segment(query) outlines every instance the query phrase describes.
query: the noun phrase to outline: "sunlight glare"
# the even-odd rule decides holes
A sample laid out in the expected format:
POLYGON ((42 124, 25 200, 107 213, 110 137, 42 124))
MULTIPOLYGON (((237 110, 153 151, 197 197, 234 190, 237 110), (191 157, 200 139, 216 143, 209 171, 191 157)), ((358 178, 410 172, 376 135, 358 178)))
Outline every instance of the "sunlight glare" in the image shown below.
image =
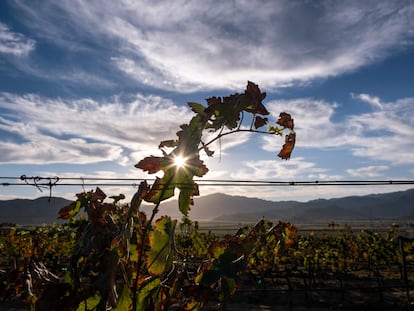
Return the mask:
POLYGON ((186 159, 184 157, 180 156, 175 156, 174 159, 174 164, 177 168, 181 168, 185 166, 186 162, 186 159))

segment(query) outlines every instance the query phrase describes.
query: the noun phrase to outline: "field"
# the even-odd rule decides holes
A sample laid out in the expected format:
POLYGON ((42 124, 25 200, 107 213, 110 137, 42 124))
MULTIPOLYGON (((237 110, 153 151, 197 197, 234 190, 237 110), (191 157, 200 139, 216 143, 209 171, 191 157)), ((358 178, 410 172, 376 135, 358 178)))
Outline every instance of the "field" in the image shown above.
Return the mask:
MULTIPOLYGON (((212 297, 202 310, 326 310, 332 309, 349 310, 395 310, 410 309, 414 293, 414 244, 412 239, 413 231, 411 225, 380 221, 344 223, 318 224, 275 225, 267 221, 269 228, 279 228, 270 235, 266 233, 258 237, 261 242, 256 244, 246 262, 246 267, 237 277, 237 290, 224 302, 212 297)), ((36 278, 41 278, 46 283, 56 277, 62 281, 68 272, 70 258, 76 237, 75 232, 67 227, 55 226, 28 228, 3 227, 0 243, 1 253, 1 263, 0 310, 28 310, 28 291, 35 291, 36 278), (30 270, 33 284, 31 289, 27 288, 28 269, 30 270)), ((206 242, 222 239, 229 235, 234 236, 238 228, 254 224, 212 223, 200 223, 198 228, 199 234, 206 242)), ((186 252, 193 252, 194 267, 203 259, 198 250, 187 247, 186 252)), ((178 232, 176 239, 178 248, 182 245, 183 235, 178 232)), ((197 273, 195 269, 191 273, 197 273)))
MULTIPOLYGON (((348 310, 411 310, 414 291, 414 257, 413 246, 414 229, 411 223, 400 223, 390 220, 372 220, 370 221, 341 221, 329 223, 303 223, 295 224, 298 230, 297 242, 290 253, 294 258, 285 258, 286 262, 256 274, 253 268, 241 284, 232 301, 229 310, 329 310, 333 309, 348 310), (300 245, 311 241, 310 248, 300 249, 300 245), (314 255, 319 252, 319 259, 314 255), (295 262, 295 257, 301 258, 295 262)), ((200 230, 215 232, 219 234, 231 234, 240 224, 220 222, 216 223, 200 223, 200 230)))

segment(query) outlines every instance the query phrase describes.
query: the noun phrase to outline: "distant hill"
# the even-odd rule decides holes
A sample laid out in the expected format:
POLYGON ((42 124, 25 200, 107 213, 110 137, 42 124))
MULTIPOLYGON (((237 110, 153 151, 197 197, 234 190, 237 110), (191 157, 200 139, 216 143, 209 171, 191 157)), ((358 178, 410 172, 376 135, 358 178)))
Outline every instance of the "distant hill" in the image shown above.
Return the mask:
MULTIPOLYGON (((195 198, 195 204, 191 208, 190 217, 195 220, 206 220, 240 222, 253 222, 262 217, 272 220, 290 221, 294 223, 302 222, 322 222, 344 220, 366 220, 375 219, 414 220, 414 188, 410 190, 388 193, 328 199, 319 199, 306 202, 290 201, 269 201, 256 198, 251 198, 240 196, 234 196, 218 193, 195 198)), ((18 199, 14 200, 0 201, 0 223, 9 222, 23 224, 36 224, 58 222, 57 215, 58 210, 72 201, 60 198, 52 198, 49 204, 47 196, 33 200, 24 200, 18 199)), ((162 203, 159 210, 159 215, 169 215, 174 218, 180 219, 181 215, 178 209, 177 200, 162 203)), ((144 210, 149 210, 151 206, 146 206, 144 210)))
POLYGON ((34 200, 26 199, 0 200, 0 223, 12 223, 26 225, 34 225, 58 223, 64 222, 56 217, 58 217, 58 211, 63 207, 69 205, 72 201, 57 197, 51 197, 49 203, 49 197, 40 197, 34 200))
MULTIPOLYGON (((220 193, 195 198, 194 206, 191 207, 190 218, 198 220, 231 221, 238 222, 250 222, 262 217, 273 220, 278 220, 296 222, 322 222, 338 220, 403 219, 414 219, 414 189, 409 190, 389 193, 365 195, 366 196, 352 196, 340 198, 311 200, 307 202, 289 201, 269 201, 256 198, 251 198, 240 196, 232 196, 220 193)), ((160 214, 168 214, 175 218, 180 218, 181 216, 178 211, 177 201, 170 201, 161 205, 160 210, 160 214)))

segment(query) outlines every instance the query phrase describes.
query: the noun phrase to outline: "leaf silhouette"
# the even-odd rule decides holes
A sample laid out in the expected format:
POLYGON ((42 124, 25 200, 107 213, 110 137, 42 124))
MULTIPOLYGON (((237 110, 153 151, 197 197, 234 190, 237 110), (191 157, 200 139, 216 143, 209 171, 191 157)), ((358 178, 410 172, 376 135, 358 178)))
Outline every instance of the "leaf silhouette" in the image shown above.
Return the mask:
POLYGON ((266 93, 264 92, 262 93, 259 88, 258 85, 250 81, 248 81, 247 87, 245 93, 246 98, 250 101, 250 106, 246 109, 245 110, 254 114, 269 115, 268 111, 262 103, 262 100, 266 97, 266 93))
POLYGON ((264 118, 260 116, 256 116, 255 118, 254 127, 257 129, 267 124, 268 120, 268 118, 264 118))

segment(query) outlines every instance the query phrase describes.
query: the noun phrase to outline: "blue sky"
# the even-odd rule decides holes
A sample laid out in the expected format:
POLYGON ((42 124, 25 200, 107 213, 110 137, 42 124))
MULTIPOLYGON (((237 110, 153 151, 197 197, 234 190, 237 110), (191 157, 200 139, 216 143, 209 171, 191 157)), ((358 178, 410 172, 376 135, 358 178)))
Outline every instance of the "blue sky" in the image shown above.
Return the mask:
MULTIPOLYGON (((243 92, 248 80, 254 81, 268 94, 264 104, 275 118, 282 111, 290 112, 295 120, 297 136, 296 147, 289 161, 280 160, 276 155, 283 142, 282 138, 253 135, 233 136, 223 140, 212 159, 204 158, 210 170, 205 179, 295 181, 332 180, 414 180, 414 1, 287 1, 148 1, 4 0, 0 5, 0 176, 34 176, 140 178, 148 176, 133 167, 142 157, 159 154, 158 141, 174 138, 179 125, 193 117, 186 103, 192 101, 203 103, 205 98, 243 92)), ((234 195, 246 195, 275 200, 303 200, 403 190, 403 186, 357 187, 205 187, 200 193, 224 192, 234 195)), ((0 187, 0 198, 41 196, 34 187, 0 187)), ((72 198, 82 187, 56 187, 53 194, 72 198)), ((104 189, 108 194, 133 193, 133 187, 104 189)))

